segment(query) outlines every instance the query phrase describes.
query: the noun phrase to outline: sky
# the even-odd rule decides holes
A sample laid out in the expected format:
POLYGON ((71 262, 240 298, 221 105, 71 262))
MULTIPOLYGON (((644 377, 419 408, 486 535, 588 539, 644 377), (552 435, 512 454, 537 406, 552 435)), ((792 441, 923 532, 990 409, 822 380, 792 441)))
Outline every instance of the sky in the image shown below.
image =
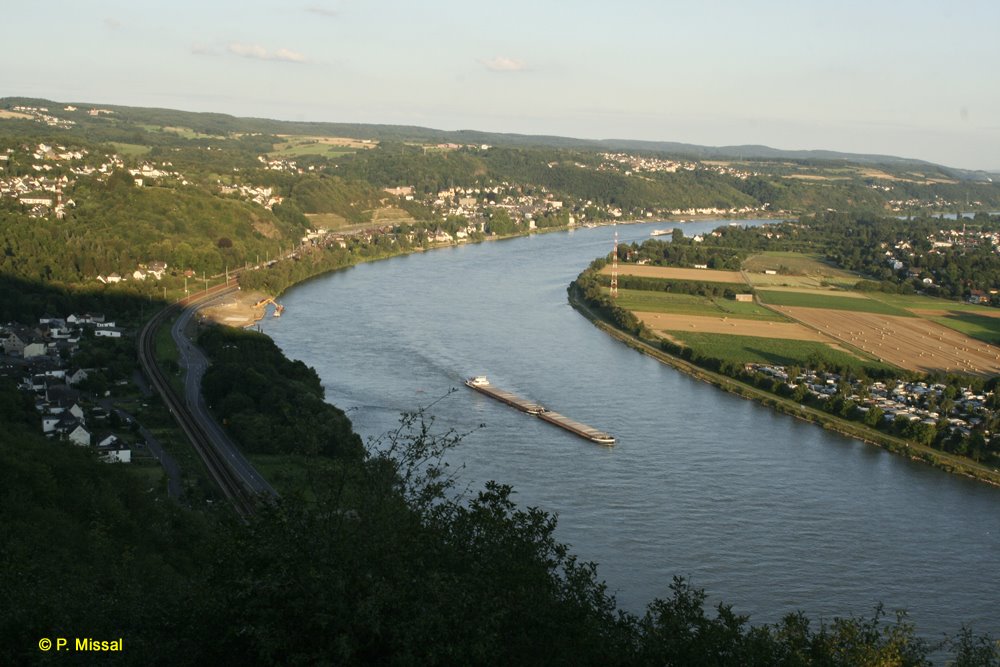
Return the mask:
POLYGON ((11 3, 3 10, 5 63, 0 67, 0 96, 40 97, 57 101, 149 106, 291 120, 376 123, 578 137, 678 141, 712 146, 762 144, 783 149, 823 149, 918 158, 954 167, 1000 171, 1000 3, 995 0, 882 0, 826 2, 811 0, 666 0, 461 2, 454 0, 277 0, 148 2, 100 0, 53 0, 11 3))

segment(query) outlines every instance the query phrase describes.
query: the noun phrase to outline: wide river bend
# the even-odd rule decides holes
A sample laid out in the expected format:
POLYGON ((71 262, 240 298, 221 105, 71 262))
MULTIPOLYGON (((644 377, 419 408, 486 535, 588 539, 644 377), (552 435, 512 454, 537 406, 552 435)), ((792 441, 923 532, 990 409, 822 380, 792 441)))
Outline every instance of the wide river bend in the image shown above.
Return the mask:
MULTIPOLYGON (((432 407, 437 426, 471 432, 448 460, 465 466, 460 478, 474 490, 491 478, 515 486, 517 501, 559 514, 558 536, 584 560, 593 560, 623 607, 639 613, 654 596, 666 596, 673 575, 682 575, 756 622, 772 622, 797 609, 813 618, 869 614, 879 600, 890 610, 906 608, 921 633, 931 638, 969 624, 978 632, 1000 633, 1000 490, 916 463, 725 393, 631 350, 598 330, 567 304, 566 287, 591 260, 611 250, 610 226, 443 249, 357 266, 300 284, 284 294, 285 316, 260 323, 287 355, 317 368, 329 401, 347 410, 362 437, 374 437, 395 427, 400 413, 424 406, 459 388, 432 407), (466 376, 486 374, 495 384, 618 437, 613 450, 592 444, 461 386, 466 376)), ((658 223, 617 226, 622 242, 645 240, 658 223)), ((704 233, 725 222, 684 223, 685 235, 704 233)))

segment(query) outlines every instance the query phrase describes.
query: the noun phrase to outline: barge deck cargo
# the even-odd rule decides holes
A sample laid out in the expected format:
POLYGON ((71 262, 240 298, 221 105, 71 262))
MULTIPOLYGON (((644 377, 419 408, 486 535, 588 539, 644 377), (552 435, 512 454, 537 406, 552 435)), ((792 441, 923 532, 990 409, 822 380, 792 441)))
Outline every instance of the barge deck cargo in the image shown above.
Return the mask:
POLYGON ((615 444, 615 438, 608 434, 549 410, 540 404, 528 401, 510 392, 496 388, 483 375, 466 380, 466 385, 473 389, 524 412, 534 415, 552 424, 560 427, 578 436, 599 444, 610 446, 615 444))

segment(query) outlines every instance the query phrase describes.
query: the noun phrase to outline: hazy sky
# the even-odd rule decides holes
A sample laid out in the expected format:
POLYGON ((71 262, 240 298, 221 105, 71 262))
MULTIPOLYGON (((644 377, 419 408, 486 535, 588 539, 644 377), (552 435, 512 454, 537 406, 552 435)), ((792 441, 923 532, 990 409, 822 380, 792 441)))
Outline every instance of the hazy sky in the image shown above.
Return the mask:
POLYGON ((1000 170, 1000 3, 995 0, 816 2, 811 0, 729 1, 721 0, 509 1, 497 2, 346 0, 221 2, 178 0, 170 2, 54 0, 6 3, 0 94, 195 110, 284 119, 409 124, 438 128, 692 142, 707 145, 762 144, 788 149, 825 149, 916 157, 956 167, 1000 170))

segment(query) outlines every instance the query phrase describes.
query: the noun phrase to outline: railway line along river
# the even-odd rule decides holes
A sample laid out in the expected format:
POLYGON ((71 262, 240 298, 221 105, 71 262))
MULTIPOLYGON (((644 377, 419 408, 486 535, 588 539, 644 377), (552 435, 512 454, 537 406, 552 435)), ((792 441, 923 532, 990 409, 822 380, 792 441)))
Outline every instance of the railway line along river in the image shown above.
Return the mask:
MULTIPOLYGON (((934 638, 969 624, 978 633, 1000 634, 1000 489, 946 473, 781 414, 713 388, 634 351, 601 332, 567 304, 566 287, 591 260, 611 250, 612 230, 607 226, 445 249, 357 266, 298 285, 284 294, 285 316, 261 323, 288 356, 314 365, 324 382, 328 400, 347 410, 361 436, 374 437, 397 425, 399 414, 432 403, 437 427, 470 432, 448 461, 464 465, 460 480, 475 490, 491 479, 511 484, 521 505, 539 506, 560 516, 557 536, 584 560, 593 560, 622 607, 639 613, 654 596, 666 596, 673 575, 681 575, 760 624, 800 609, 813 619, 870 614, 879 600, 890 611, 904 607, 922 635, 934 638), (593 444, 462 386, 466 377, 485 374, 498 386, 616 436, 613 449, 593 444)), ((622 242, 647 239, 654 224, 618 226, 622 242)), ((725 222, 685 223, 686 236, 707 231, 725 222)))

